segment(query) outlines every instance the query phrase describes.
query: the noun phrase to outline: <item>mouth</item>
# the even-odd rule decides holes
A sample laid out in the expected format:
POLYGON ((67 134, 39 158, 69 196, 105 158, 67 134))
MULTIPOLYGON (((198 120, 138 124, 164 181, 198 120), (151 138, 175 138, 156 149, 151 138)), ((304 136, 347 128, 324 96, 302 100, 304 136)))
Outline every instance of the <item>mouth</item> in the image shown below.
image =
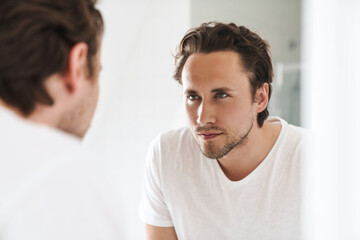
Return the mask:
POLYGON ((205 140, 210 140, 215 138, 223 134, 221 133, 199 133, 198 135, 205 140))

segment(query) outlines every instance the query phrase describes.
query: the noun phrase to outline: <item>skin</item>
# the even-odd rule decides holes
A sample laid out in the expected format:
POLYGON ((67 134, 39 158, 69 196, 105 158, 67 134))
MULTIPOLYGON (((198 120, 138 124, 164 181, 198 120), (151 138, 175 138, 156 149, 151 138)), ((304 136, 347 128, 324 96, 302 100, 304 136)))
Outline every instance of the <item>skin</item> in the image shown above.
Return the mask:
MULTIPOLYGON (((246 177, 262 162, 275 143, 281 129, 280 125, 267 122, 260 128, 256 119, 257 115, 267 107, 269 87, 266 83, 258 89, 253 99, 251 92, 251 87, 247 73, 242 64, 240 55, 232 51, 219 51, 206 54, 192 54, 186 62, 182 74, 182 81, 184 96, 184 101, 188 118, 189 126, 201 150, 207 157, 216 159, 227 178, 232 181, 238 181, 246 177)), ((174 239, 171 230, 168 236, 157 238, 167 233, 163 228, 151 226, 151 235, 146 239, 174 239)))
POLYGON ((145 227, 146 240, 176 240, 178 239, 176 235, 174 227, 158 227, 146 224, 145 227))
POLYGON ((100 47, 94 59, 93 68, 93 74, 90 79, 87 62, 87 45, 83 41, 73 46, 69 52, 68 65, 68 71, 64 74, 54 74, 47 78, 44 83, 47 90, 54 100, 54 104, 51 106, 40 104, 36 104, 34 111, 30 115, 25 117, 17 110, 6 105, 0 101, 0 104, 10 109, 19 116, 31 121, 42 124, 48 125, 81 138, 83 138, 89 127, 97 105, 99 90, 99 84, 98 80, 101 67, 100 57, 101 51, 100 47))

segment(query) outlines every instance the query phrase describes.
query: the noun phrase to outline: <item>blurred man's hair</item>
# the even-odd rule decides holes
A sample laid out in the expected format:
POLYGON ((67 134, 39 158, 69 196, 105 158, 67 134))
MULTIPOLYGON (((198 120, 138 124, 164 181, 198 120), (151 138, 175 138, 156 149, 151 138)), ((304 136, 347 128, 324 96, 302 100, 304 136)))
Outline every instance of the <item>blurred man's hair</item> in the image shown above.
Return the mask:
MULTIPOLYGON (((251 91, 253 99, 258 88, 259 88, 265 83, 269 83, 269 100, 272 92, 271 83, 273 79, 273 70, 268 43, 259 37, 260 36, 243 26, 238 26, 233 23, 227 24, 213 22, 205 23, 198 27, 192 29, 185 35, 177 49, 175 57, 176 71, 175 69, 174 77, 181 85, 182 74, 183 68, 188 58, 195 53, 209 53, 219 51, 233 51, 238 53, 249 78, 251 85, 251 91)), ((257 115, 257 119, 258 125, 261 127, 269 114, 267 107, 257 115)))
POLYGON ((1 0, 0 5, 0 98, 7 104, 20 110, 25 116, 30 114, 34 109, 36 103, 52 105, 54 101, 44 87, 44 81, 51 75, 57 73, 62 74, 67 71, 69 50, 80 41, 86 43, 88 47, 87 57, 88 71, 90 78, 93 73, 93 59, 98 50, 100 38, 103 31, 103 22, 101 14, 95 7, 96 0, 1 0))

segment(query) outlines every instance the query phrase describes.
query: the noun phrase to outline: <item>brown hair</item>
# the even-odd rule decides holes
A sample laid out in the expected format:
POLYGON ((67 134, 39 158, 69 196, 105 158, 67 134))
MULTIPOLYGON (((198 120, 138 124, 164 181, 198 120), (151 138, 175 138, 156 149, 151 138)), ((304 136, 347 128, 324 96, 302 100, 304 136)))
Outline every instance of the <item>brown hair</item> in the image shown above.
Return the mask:
POLYGON ((68 54, 71 48, 76 44, 80 42, 86 43, 88 47, 87 59, 90 78, 93 73, 93 59, 98 50, 100 37, 103 31, 103 22, 101 14, 95 7, 96 0, 2 0, 0 5, 0 98, 6 103, 18 109, 25 115, 29 115, 34 109, 36 102, 48 105, 53 105, 53 99, 46 90, 44 86, 44 81, 51 75, 55 73, 64 73, 67 69, 67 64, 68 54))
MULTIPOLYGON (((247 72, 251 84, 252 96, 254 98, 257 89, 261 87, 265 83, 269 83, 269 100, 272 92, 271 83, 273 79, 273 71, 268 42, 260 38, 260 36, 243 26, 238 26, 233 23, 227 24, 213 22, 205 23, 199 27, 191 29, 184 37, 177 49, 175 57, 175 63, 176 67, 174 75, 175 80, 182 84, 181 80, 183 68, 190 55, 196 53, 209 53, 219 51, 234 51, 238 53, 247 72)), ((259 126, 261 127, 269 114, 267 106, 262 112, 258 113, 257 120, 259 126)))

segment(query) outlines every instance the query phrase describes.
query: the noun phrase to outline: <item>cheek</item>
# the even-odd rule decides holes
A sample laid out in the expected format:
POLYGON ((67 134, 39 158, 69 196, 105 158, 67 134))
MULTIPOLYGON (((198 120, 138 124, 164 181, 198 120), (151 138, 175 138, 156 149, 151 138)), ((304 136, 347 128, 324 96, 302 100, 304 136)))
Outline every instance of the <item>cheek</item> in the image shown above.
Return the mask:
POLYGON ((187 104, 185 102, 185 108, 187 115, 188 119, 191 123, 195 123, 197 119, 197 107, 195 105, 187 104))
POLYGON ((218 121, 234 122, 238 122, 247 117, 251 111, 252 107, 247 104, 243 104, 238 102, 236 103, 234 102, 230 104, 225 104, 217 108, 216 114, 218 121))
POLYGON ((98 102, 99 94, 99 85, 97 80, 95 79, 94 78, 95 82, 89 83, 91 84, 90 89, 90 91, 88 95, 89 109, 91 109, 91 114, 93 114, 93 111, 94 113, 98 102))
POLYGON ((97 81, 96 86, 96 90, 95 88, 96 93, 95 91, 96 97, 96 101, 98 101, 100 89, 99 87, 99 83, 97 81))

